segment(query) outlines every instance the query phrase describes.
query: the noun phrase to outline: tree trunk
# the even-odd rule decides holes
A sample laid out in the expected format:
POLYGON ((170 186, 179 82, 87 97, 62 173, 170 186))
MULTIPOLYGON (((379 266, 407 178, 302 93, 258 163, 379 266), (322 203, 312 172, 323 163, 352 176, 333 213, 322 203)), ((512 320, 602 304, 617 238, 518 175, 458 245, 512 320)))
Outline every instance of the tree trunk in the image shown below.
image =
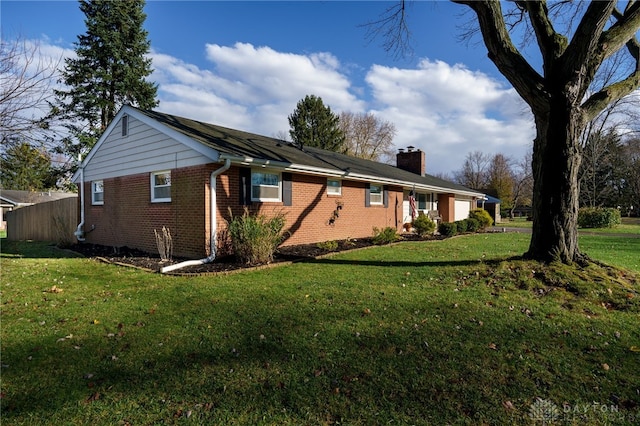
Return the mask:
POLYGON ((533 203, 533 228, 529 249, 525 257, 543 261, 560 261, 564 263, 583 262, 587 260, 578 247, 577 219, 579 203, 579 186, 577 177, 581 160, 580 141, 579 137, 582 129, 582 120, 575 107, 571 107, 565 96, 560 95, 550 100, 548 114, 542 117, 536 114, 537 135, 534 144, 532 169, 534 178, 533 203))

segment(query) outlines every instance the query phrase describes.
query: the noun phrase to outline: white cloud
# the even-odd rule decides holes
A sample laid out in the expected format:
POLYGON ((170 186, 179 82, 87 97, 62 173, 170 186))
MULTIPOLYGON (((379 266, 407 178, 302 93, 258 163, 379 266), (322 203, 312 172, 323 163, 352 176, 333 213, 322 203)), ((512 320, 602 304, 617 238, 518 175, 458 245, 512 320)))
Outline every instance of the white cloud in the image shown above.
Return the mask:
POLYGON ((426 152, 427 171, 433 173, 449 173, 460 168, 467 153, 477 150, 490 154, 501 153, 519 158, 525 154, 534 135, 531 116, 514 90, 502 87, 501 83, 480 72, 472 72, 460 64, 449 65, 441 61, 430 61, 424 58, 415 69, 402 69, 377 65, 372 66, 366 78, 372 92, 379 116, 395 124, 398 131, 394 144, 399 148, 412 145, 426 152))
MULTIPOLYGON (((534 133, 530 114, 514 90, 482 73, 469 70, 463 65, 423 59, 414 70, 372 64, 363 81, 357 81, 333 54, 324 52, 305 54, 278 52, 269 47, 258 47, 245 43, 237 43, 232 46, 206 45, 206 62, 200 65, 187 63, 176 57, 155 52, 151 53, 153 72, 151 79, 159 85, 159 110, 199 120, 270 136, 289 129, 287 117, 294 111, 297 102, 309 93, 320 97, 334 111, 371 112, 394 124, 398 130, 394 143, 399 148, 412 145, 426 152, 428 173, 449 173, 460 168, 467 153, 476 150, 492 154, 498 152, 520 158, 527 152, 534 133)), ((74 53, 43 42, 40 49, 70 55, 74 53)))

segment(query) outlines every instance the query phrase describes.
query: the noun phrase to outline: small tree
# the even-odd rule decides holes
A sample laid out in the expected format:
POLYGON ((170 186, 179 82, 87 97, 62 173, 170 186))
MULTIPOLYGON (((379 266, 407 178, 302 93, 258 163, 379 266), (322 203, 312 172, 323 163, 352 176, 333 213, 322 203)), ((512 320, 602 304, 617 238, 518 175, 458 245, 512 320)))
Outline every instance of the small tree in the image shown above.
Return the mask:
POLYGON ((42 150, 33 147, 24 141, 19 143, 11 144, 0 155, 0 187, 7 189, 34 191, 39 191, 56 187, 56 175, 51 172, 51 161, 47 153, 42 150))
POLYGON ((376 161, 388 161, 394 157, 393 139, 396 133, 395 125, 391 122, 385 121, 370 113, 362 113, 342 112, 339 117, 339 125, 345 136, 345 154, 356 157, 376 161))
POLYGON ((321 98, 313 95, 307 95, 304 99, 298 102, 295 110, 288 118, 291 129, 290 134, 293 142, 301 148, 307 146, 320 148, 332 151, 340 152, 344 151, 345 136, 339 125, 339 117, 332 112, 330 107, 325 106, 321 98))

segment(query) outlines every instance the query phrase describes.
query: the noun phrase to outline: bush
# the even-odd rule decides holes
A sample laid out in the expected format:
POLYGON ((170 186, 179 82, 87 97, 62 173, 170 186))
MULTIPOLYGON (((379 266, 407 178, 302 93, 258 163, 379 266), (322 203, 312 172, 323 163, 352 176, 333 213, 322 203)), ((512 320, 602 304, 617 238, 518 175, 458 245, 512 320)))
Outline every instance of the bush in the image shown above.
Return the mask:
POLYGON ((621 223, 621 216, 619 210, 612 208, 603 208, 599 207, 597 208, 580 208, 578 214, 578 226, 581 228, 612 228, 621 223))
POLYGON ((468 228, 467 219, 462 219, 464 220, 457 221, 455 222, 457 230, 457 233, 463 233, 467 232, 468 228))
POLYGON ((388 227, 381 229, 373 227, 373 235, 374 233, 373 240, 374 244, 380 245, 385 244, 389 244, 398 240, 399 238, 398 234, 396 229, 392 227, 388 227))
POLYGON ((421 214, 413 221, 413 226, 417 233, 421 236, 426 236, 431 234, 435 231, 436 225, 434 221, 430 219, 427 215, 421 214))
POLYGON ((456 235, 457 231, 457 227, 456 223, 444 222, 442 222, 438 227, 438 231, 441 235, 449 237, 456 235))
POLYGON ((489 226, 493 225, 493 220, 490 215, 486 210, 478 208, 480 209, 475 209, 471 210, 469 214, 469 218, 476 219, 479 223, 479 229, 484 229, 489 226))
POLYGON ((274 216, 269 218, 264 215, 251 215, 245 207, 244 215, 233 217, 228 227, 230 237, 233 250, 240 262, 253 265, 270 263, 278 246, 283 241, 285 221, 284 214, 279 213, 274 216))
POLYGON ((323 242, 320 242, 315 245, 320 249, 329 251, 333 251, 337 250, 339 245, 337 241, 327 241, 323 242))
POLYGON ((471 218, 466 219, 467 227, 467 232, 477 232, 480 228, 480 223, 477 219, 473 218, 469 217, 471 218))

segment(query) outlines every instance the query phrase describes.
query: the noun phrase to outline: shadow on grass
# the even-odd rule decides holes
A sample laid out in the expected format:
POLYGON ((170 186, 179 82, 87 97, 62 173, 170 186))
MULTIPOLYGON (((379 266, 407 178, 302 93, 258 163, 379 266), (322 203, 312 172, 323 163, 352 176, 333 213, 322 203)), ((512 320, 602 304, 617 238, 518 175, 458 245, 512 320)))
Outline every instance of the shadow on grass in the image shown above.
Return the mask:
MULTIPOLYGON (((619 390, 615 381, 592 373, 602 357, 584 353, 585 342, 579 331, 566 334, 537 325, 529 316, 503 308, 496 317, 495 308, 481 307, 452 308, 451 303, 414 300, 395 307, 393 318, 382 318, 377 310, 363 317, 360 306, 311 303, 296 310, 275 308, 267 303, 246 309, 236 303, 218 304, 212 310, 224 318, 220 324, 227 327, 213 336, 184 330, 174 336, 181 344, 158 346, 167 337, 125 323, 123 338, 95 335, 79 340, 43 342, 32 336, 5 346, 8 355, 2 381, 38 383, 42 374, 48 375, 47 383, 58 383, 55 387, 9 392, 1 402, 6 419, 39 418, 44 425, 49 415, 76 406, 108 411, 120 404, 144 424, 169 421, 180 411, 209 405, 228 415, 285 411, 298 420, 320 419, 328 413, 346 420, 376 419, 370 411, 401 419, 408 412, 424 418, 440 418, 444 423, 466 418, 478 423, 502 423, 510 417, 501 406, 508 396, 520 407, 519 418, 526 420, 528 406, 538 394, 566 395, 570 401, 591 400, 609 404, 635 404, 633 390, 619 390), (417 311, 424 311, 429 320, 412 327, 380 325, 380 321, 400 323, 417 311), (549 368, 552 363, 572 367, 559 378, 549 368), (602 396, 617 393, 615 402, 602 396), (487 321, 480 327, 476 317, 487 321), (452 317, 441 323, 439 317, 452 317), (327 323, 341 324, 335 328, 327 323), (526 363, 517 360, 526 357, 526 363)), ((620 360, 616 368, 636 376, 624 345, 611 345, 598 351, 603 358, 620 360)), ((170 309, 187 317, 175 322, 175 328, 187 327, 197 312, 178 305, 170 309)), ((207 416, 202 407, 194 418, 207 416)))
POLYGON ((33 241, 29 240, 25 241, 8 241, 5 237, 0 240, 0 258, 57 258, 73 258, 84 257, 80 254, 74 251, 58 248, 55 243, 47 242, 33 241))
POLYGON ((506 261, 514 261, 523 260, 523 256, 515 256, 511 257, 503 257, 495 259, 469 260, 453 260, 413 261, 408 261, 396 260, 392 261, 374 260, 358 260, 338 259, 331 257, 316 259, 304 260, 299 263, 338 265, 368 266, 393 267, 425 267, 468 266, 485 264, 488 265, 497 265, 506 261))

